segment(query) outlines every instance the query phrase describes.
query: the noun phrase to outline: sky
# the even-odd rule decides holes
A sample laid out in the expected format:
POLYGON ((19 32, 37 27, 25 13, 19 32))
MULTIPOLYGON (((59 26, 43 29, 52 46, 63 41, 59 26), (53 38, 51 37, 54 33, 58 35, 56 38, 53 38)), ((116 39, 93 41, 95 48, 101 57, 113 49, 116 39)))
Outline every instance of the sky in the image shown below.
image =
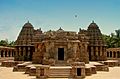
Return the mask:
POLYGON ((60 28, 60 27, 67 31, 74 31, 78 32, 79 30, 79 28, 86 29, 92 21, 93 20, 99 27, 102 33, 105 34, 109 35, 112 32, 117 29, 120 29, 120 0, 0 0, 0 40, 3 39, 7 39, 13 41, 15 41, 21 30, 23 25, 29 20, 29 22, 33 25, 35 29, 37 29, 41 28, 43 31, 44 32, 50 30, 56 30, 60 28), (77 16, 77 17, 74 16, 78 15, 77 16))

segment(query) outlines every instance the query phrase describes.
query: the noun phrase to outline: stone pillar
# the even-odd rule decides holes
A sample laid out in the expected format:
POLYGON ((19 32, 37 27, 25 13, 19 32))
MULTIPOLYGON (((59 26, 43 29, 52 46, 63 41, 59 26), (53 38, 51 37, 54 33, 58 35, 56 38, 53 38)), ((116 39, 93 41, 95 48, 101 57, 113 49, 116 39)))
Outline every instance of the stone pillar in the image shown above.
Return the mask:
POLYGON ((8 53, 9 55, 9 50, 7 49, 6 53, 7 55, 5 56, 9 57, 8 53))
POLYGON ((119 58, 119 52, 117 52, 117 58, 119 58))
POLYGON ((45 66, 44 68, 45 72, 44 73, 45 77, 48 77, 49 76, 49 72, 50 66, 45 66))
POLYGON ((6 50, 4 50, 3 55, 4 58, 5 56, 6 50))
POLYGON ((13 50, 11 50, 11 57, 13 57, 13 50))
POLYGON ((16 56, 18 56, 19 52, 19 48, 16 47, 16 56))
POLYGON ((116 54, 115 58, 117 58, 117 52, 115 52, 116 54))
POLYGON ((100 46, 100 55, 101 57, 103 52, 102 51, 102 46, 100 46))
POLYGON ((18 55, 20 56, 21 51, 21 47, 19 47, 19 51, 18 55))
POLYGON ((0 59, 1 57, 1 49, 0 51, 0 59))
POLYGON ((86 42, 85 45, 85 61, 86 59, 85 63, 89 63, 89 57, 88 50, 88 46, 86 42))
POLYGON ((91 48, 91 56, 94 56, 94 53, 92 45, 91 48))
POLYGON ((74 51, 74 55, 76 59, 76 55, 77 45, 78 44, 74 43, 73 49, 74 51))
POLYGON ((104 46, 102 46, 102 56, 104 56, 104 46))
POLYGON ((7 49, 5 52, 5 57, 7 57, 8 53, 7 49))
POLYGON ((104 56, 104 46, 102 46, 102 56, 104 56))
POLYGON ((5 57, 5 51, 3 49, 3 57, 5 57))
POLYGON ((7 57, 9 57, 9 51, 11 50, 7 50, 7 57))
POLYGON ((29 46, 27 50, 28 50, 27 54, 28 52, 28 56, 30 56, 30 48, 29 46))
POLYGON ((76 78, 74 79, 80 79, 85 78, 85 63, 83 62, 76 62, 72 63, 72 67, 71 76, 74 78, 72 79, 76 78), (80 70, 82 71, 79 71, 80 70))
POLYGON ((9 57, 9 50, 7 48, 7 57, 9 57))
POLYGON ((39 51, 38 50, 38 45, 40 44, 35 44, 35 49, 36 47, 35 52, 39 51))
POLYGON ((9 50, 10 54, 9 57, 12 57, 12 50, 11 52, 12 49, 9 50))
POLYGON ((42 79, 46 79, 49 75, 49 72, 50 66, 49 66, 39 65, 41 66, 37 66, 36 69, 36 78, 42 79))
POLYGON ((94 47, 92 46, 90 47, 91 51, 89 52, 91 55, 90 59, 93 60, 94 60, 94 47))
POLYGON ((106 47, 104 45, 103 50, 103 56, 106 56, 106 47))
POLYGON ((98 55, 98 47, 95 47, 96 53, 97 57, 98 55))
POLYGON ((115 54, 114 58, 116 58, 116 52, 114 52, 115 54))
POLYGON ((26 49, 27 48, 23 47, 23 56, 27 55, 26 54, 26 49))

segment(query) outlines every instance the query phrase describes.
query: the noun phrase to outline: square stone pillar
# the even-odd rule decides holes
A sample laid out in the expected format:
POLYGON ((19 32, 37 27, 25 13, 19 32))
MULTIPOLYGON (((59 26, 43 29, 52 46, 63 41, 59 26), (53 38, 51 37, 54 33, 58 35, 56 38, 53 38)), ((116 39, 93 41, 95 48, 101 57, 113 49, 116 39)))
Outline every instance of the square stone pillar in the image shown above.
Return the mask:
POLYGON ((115 58, 117 58, 117 52, 115 52, 115 58))
POLYGON ((114 52, 112 50, 112 58, 114 58, 114 52))
POLYGON ((23 56, 26 56, 27 51, 26 53, 26 47, 23 47, 23 56))
POLYGON ((96 53, 97 57, 98 55, 98 47, 95 47, 96 53))
POLYGON ((103 55, 106 56, 107 56, 106 53, 106 47, 104 47, 103 55))
POLYGON ((85 78, 85 63, 83 62, 76 62, 72 63, 72 69, 71 74, 73 78, 74 79, 78 79, 85 78))
POLYGON ((12 50, 10 50, 10 57, 14 57, 12 55, 12 50))
POLYGON ((94 54, 93 47, 91 47, 91 56, 95 55, 94 54))
POLYGON ((15 57, 18 56, 19 50, 20 49, 16 47, 15 49, 16 55, 15 53, 15 57))
POLYGON ((40 66, 36 66, 36 78, 40 79, 44 79, 48 78, 49 74, 49 72, 50 66, 46 65, 47 66, 43 65, 38 65, 40 66))
POLYGON ((19 53, 18 54, 20 57, 21 49, 19 46, 18 50, 19 48, 19 53))
POLYGON ((1 49, 0 51, 0 59, 1 57, 1 49))
POLYGON ((28 55, 29 57, 30 55, 30 47, 27 48, 28 52, 27 51, 28 55))
POLYGON ((7 50, 7 55, 5 56, 9 57, 9 56, 8 53, 9 55, 9 50, 7 50))
POLYGON ((100 46, 100 55, 101 57, 103 52, 102 51, 102 46, 100 46))

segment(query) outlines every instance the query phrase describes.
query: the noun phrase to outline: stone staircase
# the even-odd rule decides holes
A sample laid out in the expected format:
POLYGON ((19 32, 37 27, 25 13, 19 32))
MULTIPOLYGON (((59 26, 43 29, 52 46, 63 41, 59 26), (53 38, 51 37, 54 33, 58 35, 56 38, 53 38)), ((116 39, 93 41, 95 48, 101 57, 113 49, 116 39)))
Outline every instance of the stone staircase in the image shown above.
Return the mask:
POLYGON ((59 66, 55 67, 50 67, 49 77, 52 78, 50 77, 55 78, 67 78, 71 76, 70 74, 71 70, 71 67, 69 66, 59 66))

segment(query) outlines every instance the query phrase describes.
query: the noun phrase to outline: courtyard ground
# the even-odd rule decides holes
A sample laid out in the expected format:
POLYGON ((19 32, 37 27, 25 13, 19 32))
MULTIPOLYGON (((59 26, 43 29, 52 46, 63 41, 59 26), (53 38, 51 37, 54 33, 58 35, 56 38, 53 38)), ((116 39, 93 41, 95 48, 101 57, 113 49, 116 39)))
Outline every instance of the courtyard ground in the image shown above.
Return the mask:
MULTIPOLYGON (((26 74, 23 73, 25 72, 12 72, 12 70, 13 68, 0 67, 0 79, 36 79, 35 76, 30 76, 26 74)), ((88 76, 84 79, 120 79, 120 67, 110 67, 109 69, 111 70, 108 72, 97 72, 97 74, 93 74, 92 76, 88 76)), ((59 78, 55 78, 53 79, 57 79, 59 78)), ((48 78, 51 79, 53 78, 48 78)), ((63 78, 66 79, 68 78, 63 78)))

